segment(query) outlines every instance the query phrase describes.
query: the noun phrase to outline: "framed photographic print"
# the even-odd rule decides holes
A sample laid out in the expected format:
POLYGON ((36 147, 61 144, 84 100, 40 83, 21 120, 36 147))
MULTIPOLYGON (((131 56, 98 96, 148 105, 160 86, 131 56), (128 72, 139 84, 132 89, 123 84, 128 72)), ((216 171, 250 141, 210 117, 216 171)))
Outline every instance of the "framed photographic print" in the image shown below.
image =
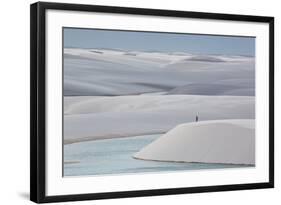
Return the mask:
POLYGON ((274 185, 274 17, 269 17, 133 8, 39 2, 31 5, 31 182, 31 200, 38 203, 51 202, 116 198, 219 191, 270 188, 274 185))

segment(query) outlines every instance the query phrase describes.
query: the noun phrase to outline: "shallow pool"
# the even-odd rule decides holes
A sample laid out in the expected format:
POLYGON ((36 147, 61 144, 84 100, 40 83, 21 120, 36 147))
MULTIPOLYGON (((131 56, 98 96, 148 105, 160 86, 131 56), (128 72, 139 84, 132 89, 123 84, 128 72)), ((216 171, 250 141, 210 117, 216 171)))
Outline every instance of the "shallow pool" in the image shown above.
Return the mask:
POLYGON ((64 176, 98 175, 130 173, 150 172, 173 171, 193 170, 202 169, 233 168, 240 167, 246 167, 239 165, 215 164, 199 163, 188 163, 166 162, 159 162, 135 159, 131 156, 142 148, 160 136, 161 135, 147 135, 145 136, 129 137, 123 138, 99 140, 64 145, 64 176))

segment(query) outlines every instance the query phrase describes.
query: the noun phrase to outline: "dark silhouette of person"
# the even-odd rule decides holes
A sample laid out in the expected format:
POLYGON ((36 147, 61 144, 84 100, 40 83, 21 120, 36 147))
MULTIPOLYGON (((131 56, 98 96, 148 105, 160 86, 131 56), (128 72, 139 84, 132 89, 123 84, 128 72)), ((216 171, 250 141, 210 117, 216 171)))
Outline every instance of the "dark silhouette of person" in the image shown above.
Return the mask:
POLYGON ((199 118, 197 114, 196 117, 196 122, 198 122, 199 118))

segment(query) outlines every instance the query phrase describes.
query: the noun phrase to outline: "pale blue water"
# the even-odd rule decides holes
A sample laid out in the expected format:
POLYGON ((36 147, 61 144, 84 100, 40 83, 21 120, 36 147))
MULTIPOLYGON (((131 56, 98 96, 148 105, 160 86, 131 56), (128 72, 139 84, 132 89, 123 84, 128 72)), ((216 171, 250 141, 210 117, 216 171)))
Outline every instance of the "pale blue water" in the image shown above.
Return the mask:
POLYGON ((209 169, 227 168, 246 167, 239 165, 215 164, 197 163, 187 163, 165 162, 161 162, 142 160, 134 159, 132 155, 161 135, 147 135, 145 136, 132 137, 113 139, 97 140, 71 144, 64 146, 64 161, 69 163, 64 163, 64 176, 98 175, 130 173, 172 171, 188 170, 209 169))

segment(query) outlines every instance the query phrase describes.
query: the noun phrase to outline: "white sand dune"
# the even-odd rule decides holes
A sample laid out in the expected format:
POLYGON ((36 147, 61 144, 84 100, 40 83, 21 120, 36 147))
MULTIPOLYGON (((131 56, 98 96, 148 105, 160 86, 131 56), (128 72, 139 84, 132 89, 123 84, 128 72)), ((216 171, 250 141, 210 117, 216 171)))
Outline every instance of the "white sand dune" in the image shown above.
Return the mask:
POLYGON ((207 96, 185 95, 138 95, 134 96, 97 97, 65 97, 64 118, 64 143, 71 143, 89 140, 102 139, 118 137, 124 137, 167 132, 174 127, 179 124, 195 121, 195 116, 198 115, 200 121, 223 119, 254 119, 255 115, 254 97, 238 96, 207 96))
POLYGON ((255 95, 255 91, 254 87, 252 87, 246 88, 245 86, 237 84, 238 85, 231 85, 215 83, 204 84, 192 83, 194 84, 189 84, 179 87, 178 87, 167 92, 166 93, 166 94, 171 95, 177 94, 177 95, 181 94, 196 95, 223 95, 242 96, 253 96, 255 95))
MULTIPOLYGON (((244 89, 254 88, 255 61, 255 57, 212 55, 207 55, 203 56, 186 53, 145 52, 139 51, 129 51, 102 49, 84 49, 64 48, 64 96, 80 96, 84 95, 93 96, 107 96, 130 95, 152 92, 166 92, 176 88, 191 84, 200 84, 211 85, 218 82, 223 90, 224 86, 231 95, 248 94, 244 89), (235 85, 240 85, 237 92, 232 92, 227 82, 231 82, 235 85), (249 85, 238 84, 242 80, 249 82, 254 82, 249 85)), ((191 92, 177 92, 177 94, 192 94, 196 93, 197 87, 193 87, 191 92)), ((212 95, 211 91, 208 95, 212 95)), ((199 90, 203 88, 198 87, 199 90)))
POLYGON ((236 112, 240 117, 244 114, 250 118, 254 112, 254 103, 255 97, 249 96, 216 96, 194 95, 132 95, 130 96, 113 96, 109 97, 93 96, 86 96, 64 97, 64 114, 68 115, 81 114, 106 113, 125 112, 154 111, 158 111, 165 112, 169 110, 175 112, 179 110, 182 111, 189 111, 194 110, 201 115, 202 119, 208 116, 208 111, 212 112, 217 109, 217 115, 228 116, 222 112, 224 111, 229 109, 233 111, 232 118, 236 112), (218 112, 220 108, 221 112, 218 112))
POLYGON ((182 124, 177 126, 153 142, 142 149, 134 155, 135 158, 147 160, 167 161, 178 162, 189 162, 212 163, 242 164, 249 165, 255 165, 255 141, 254 120, 239 120, 221 120, 190 123, 182 124))

